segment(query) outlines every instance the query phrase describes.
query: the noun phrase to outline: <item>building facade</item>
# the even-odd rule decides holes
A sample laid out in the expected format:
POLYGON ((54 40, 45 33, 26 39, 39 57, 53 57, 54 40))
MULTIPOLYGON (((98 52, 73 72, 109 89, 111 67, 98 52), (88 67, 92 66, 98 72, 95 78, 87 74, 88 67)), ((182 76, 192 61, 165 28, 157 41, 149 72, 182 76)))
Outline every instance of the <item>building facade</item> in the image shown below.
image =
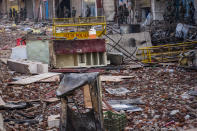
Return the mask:
POLYGON ((32 19, 37 19, 46 20, 58 17, 65 17, 65 9, 68 9, 70 12, 71 14, 72 10, 72 7, 75 7, 76 11, 76 17, 82 16, 82 17, 86 16, 86 12, 87 6, 89 6, 91 11, 91 16, 100 16, 103 14, 102 1, 103 0, 0 0, 0 10, 3 15, 7 15, 8 16, 10 8, 15 8, 19 13, 20 11, 20 9, 24 9, 24 7, 27 11, 27 18, 32 19))

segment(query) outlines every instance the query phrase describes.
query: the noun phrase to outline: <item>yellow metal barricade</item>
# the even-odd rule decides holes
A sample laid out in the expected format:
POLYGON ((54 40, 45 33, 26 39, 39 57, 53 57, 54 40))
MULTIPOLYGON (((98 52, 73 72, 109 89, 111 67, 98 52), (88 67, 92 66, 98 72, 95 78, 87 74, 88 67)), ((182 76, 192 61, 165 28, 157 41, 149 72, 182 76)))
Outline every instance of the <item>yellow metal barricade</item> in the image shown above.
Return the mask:
POLYGON ((194 42, 187 42, 174 44, 170 44, 157 46, 147 47, 139 48, 138 53, 137 51, 137 56, 141 59, 143 63, 152 63, 169 62, 178 61, 181 56, 181 54, 185 53, 191 50, 194 50, 195 47, 197 47, 197 41, 192 41, 194 42))
POLYGON ((93 26, 96 30, 96 33, 97 37, 101 37, 102 35, 106 33, 106 21, 104 16, 99 16, 101 17, 88 17, 70 18, 54 18, 53 21, 53 36, 59 38, 66 38, 67 40, 78 39, 88 39, 89 37, 89 31, 93 26))

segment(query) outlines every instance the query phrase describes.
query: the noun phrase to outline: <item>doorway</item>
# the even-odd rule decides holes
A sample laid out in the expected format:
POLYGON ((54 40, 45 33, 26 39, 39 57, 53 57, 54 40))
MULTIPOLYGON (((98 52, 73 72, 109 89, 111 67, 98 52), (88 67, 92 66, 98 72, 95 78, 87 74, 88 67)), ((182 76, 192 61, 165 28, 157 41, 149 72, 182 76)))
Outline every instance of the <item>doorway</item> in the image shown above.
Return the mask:
MULTIPOLYGON (((64 18, 65 14, 64 13, 65 11, 63 10, 68 9, 71 13, 70 9, 71 10, 70 4, 70 0, 58 0, 56 4, 57 9, 56 12, 56 16, 59 18, 64 18)), ((70 13, 69 16, 70 18, 70 13)))

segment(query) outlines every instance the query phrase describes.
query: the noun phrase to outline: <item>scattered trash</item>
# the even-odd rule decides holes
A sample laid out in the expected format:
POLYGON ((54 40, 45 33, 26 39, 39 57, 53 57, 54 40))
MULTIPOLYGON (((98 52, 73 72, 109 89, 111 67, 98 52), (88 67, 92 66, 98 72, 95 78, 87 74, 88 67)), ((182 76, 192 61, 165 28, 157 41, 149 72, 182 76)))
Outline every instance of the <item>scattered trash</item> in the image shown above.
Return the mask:
POLYGON ((189 91, 189 95, 193 96, 197 96, 197 90, 192 90, 194 91, 189 91))
MULTIPOLYGON (((113 65, 102 67, 102 74, 100 77, 101 82, 94 82, 100 79, 93 77, 88 77, 81 72, 88 69, 77 68, 80 77, 73 77, 73 82, 69 79, 59 84, 64 78, 58 73, 48 73, 49 61, 48 56, 53 54, 48 53, 50 44, 45 41, 45 38, 51 38, 53 31, 52 26, 52 22, 39 22, 23 21, 18 24, 13 24, 13 21, 0 18, 0 80, 0 108, 1 112, 0 117, 0 130, 62 130, 58 128, 66 125, 61 124, 60 117, 61 109, 67 109, 68 122, 72 131, 76 129, 83 130, 87 129, 91 131, 95 129, 100 130, 102 121, 108 130, 124 130, 126 125, 130 125, 125 130, 185 130, 196 127, 196 110, 197 106, 196 101, 197 91, 194 89, 197 85, 196 81, 197 77, 196 71, 189 72, 185 68, 181 70, 177 68, 177 64, 172 61, 169 63, 160 63, 152 69, 152 65, 147 66, 138 62, 135 51, 137 44, 144 47, 150 40, 150 46, 152 41, 153 45, 160 45, 178 43, 192 41, 193 45, 186 49, 195 50, 195 46, 197 38, 196 27, 180 23, 170 23, 163 21, 154 21, 151 14, 149 14, 143 25, 145 30, 147 25, 150 25, 149 30, 139 34, 117 35, 120 31, 118 24, 111 26, 110 22, 106 28, 107 32, 111 31, 113 35, 108 39, 115 37, 109 49, 113 56, 109 56, 113 65), (24 38, 29 38, 32 34, 38 41, 34 41, 31 46, 27 44, 24 38), (144 33, 151 34, 152 40, 148 38, 144 33), (128 44, 132 49, 125 46, 126 41, 130 42, 128 44), (39 41, 45 52, 39 48, 39 41), (66 84, 65 88, 61 88, 62 84, 66 84), (25 59, 23 62, 17 59, 25 59), (99 89, 104 90, 103 94, 99 89), (42 46, 44 42, 47 46, 42 46), (46 63, 43 65, 39 61, 46 63), (102 112, 103 109, 108 112, 102 112), (31 62, 27 61, 31 58, 31 62), (20 64, 15 64, 19 61, 20 64)), ((76 60, 84 61, 90 64, 96 64, 100 63, 103 56, 95 53, 95 57, 86 53, 87 58, 98 57, 98 61, 93 61, 89 63, 86 59, 83 60, 83 56, 76 60)), ((181 50, 183 58, 187 57, 189 59, 181 59, 186 63, 190 63, 190 58, 194 56, 195 52, 185 52, 181 50)), ((175 47, 172 48, 161 48, 153 53, 160 53, 163 51, 180 51, 175 47)), ((53 57, 49 59, 59 60, 59 64, 62 64, 61 56, 57 59, 53 57)), ((166 55, 170 59, 176 55, 166 55)), ((64 30, 56 29, 60 32, 64 32, 64 30)), ((99 70, 96 66, 94 70, 99 70)), ((74 71, 70 68, 69 72, 74 71)), ((90 73, 93 69, 88 70, 90 73)))
POLYGON ((10 110, 23 109, 28 107, 32 105, 31 104, 24 102, 12 103, 14 102, 9 102, 5 103, 5 105, 1 105, 0 107, 1 111, 2 109, 6 110, 10 110))
POLYGON ((170 115, 174 115, 178 113, 180 111, 178 110, 174 110, 172 111, 171 111, 170 115))
POLYGON ((186 121, 187 120, 190 118, 190 115, 187 115, 184 117, 186 121))
POLYGON ((120 88, 113 89, 111 88, 105 89, 109 94, 119 96, 125 95, 130 92, 132 92, 127 89, 122 87, 120 88))
POLYGON ((167 123, 166 122, 165 127, 170 126, 176 123, 174 122, 176 121, 171 121, 167 123))
POLYGON ((106 81, 119 82, 124 80, 125 79, 133 78, 133 76, 111 76, 101 75, 100 77, 101 81, 106 81))
MULTIPOLYGON (((132 105, 131 104, 131 103, 135 104, 133 103, 138 104, 139 104, 139 102, 134 101, 130 100, 131 101, 127 100, 121 100, 123 101, 119 100, 112 100, 108 101, 109 104, 114 110, 119 111, 123 110, 129 112, 134 112, 143 111, 143 109, 139 107, 132 105)), ((141 101, 140 103, 141 104, 141 101)))
POLYGON ((184 99, 189 99, 190 97, 191 96, 187 93, 189 92, 185 92, 180 96, 184 99))
POLYGON ((59 128, 60 124, 60 115, 52 115, 48 117, 48 127, 51 128, 55 128, 53 127, 59 128))
POLYGON ((123 104, 130 104, 137 105, 141 105, 146 104, 139 98, 135 99, 131 99, 117 100, 109 100, 108 102, 112 104, 118 104, 116 103, 123 104))

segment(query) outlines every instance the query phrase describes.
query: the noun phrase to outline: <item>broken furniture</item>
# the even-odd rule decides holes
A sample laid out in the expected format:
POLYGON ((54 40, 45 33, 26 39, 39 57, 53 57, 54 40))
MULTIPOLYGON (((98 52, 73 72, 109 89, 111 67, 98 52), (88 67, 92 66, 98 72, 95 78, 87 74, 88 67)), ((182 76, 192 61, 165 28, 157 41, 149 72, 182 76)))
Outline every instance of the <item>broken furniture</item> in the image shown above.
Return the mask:
POLYGON ((56 92, 56 95, 61 98, 61 105, 60 126, 60 131, 78 131, 82 130, 89 131, 104 131, 103 124, 102 102, 102 100, 101 91, 99 77, 99 73, 85 73, 77 74, 72 73, 68 74, 65 74, 56 92), (84 95, 81 90, 82 86, 84 89, 84 95), (87 107, 87 103, 89 103, 88 109, 87 107), (87 102, 84 102, 83 104, 83 100, 87 102))

